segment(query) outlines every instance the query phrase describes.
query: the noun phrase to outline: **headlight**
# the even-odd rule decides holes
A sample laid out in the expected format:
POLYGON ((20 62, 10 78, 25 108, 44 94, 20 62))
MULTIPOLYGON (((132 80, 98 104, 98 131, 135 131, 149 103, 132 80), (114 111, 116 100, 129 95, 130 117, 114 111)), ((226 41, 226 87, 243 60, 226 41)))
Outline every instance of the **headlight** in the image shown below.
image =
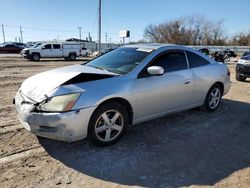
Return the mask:
POLYGON ((54 112, 63 112, 71 110, 74 105, 81 94, 82 93, 72 93, 74 94, 70 94, 53 97, 49 100, 46 101, 37 106, 37 110, 39 111, 54 112))

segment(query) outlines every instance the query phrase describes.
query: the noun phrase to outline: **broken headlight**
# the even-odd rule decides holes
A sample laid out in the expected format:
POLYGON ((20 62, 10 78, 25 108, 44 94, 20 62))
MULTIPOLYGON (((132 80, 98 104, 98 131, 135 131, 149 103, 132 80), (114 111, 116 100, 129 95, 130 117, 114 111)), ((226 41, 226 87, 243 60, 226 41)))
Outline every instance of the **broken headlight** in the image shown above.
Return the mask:
POLYGON ((53 97, 47 100, 46 100, 37 106, 36 110, 40 111, 51 112, 61 112, 70 111, 74 105, 81 94, 82 93, 72 93, 74 94, 70 94, 58 96, 53 97))

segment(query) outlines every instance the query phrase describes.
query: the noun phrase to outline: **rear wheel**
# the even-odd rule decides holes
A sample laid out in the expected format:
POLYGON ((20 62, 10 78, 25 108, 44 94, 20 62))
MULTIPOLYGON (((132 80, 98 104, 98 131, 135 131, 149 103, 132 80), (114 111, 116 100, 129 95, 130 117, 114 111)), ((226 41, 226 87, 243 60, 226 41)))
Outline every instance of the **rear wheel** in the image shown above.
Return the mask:
POLYGON ((202 108, 202 110, 211 112, 216 110, 219 106, 221 101, 222 93, 222 87, 221 89, 220 85, 216 84, 215 85, 211 87, 207 94, 206 98, 201 108, 202 108))
POLYGON ((90 139, 93 143, 101 146, 105 146, 110 145, 118 141, 123 135, 128 125, 128 115, 127 110, 123 106, 118 103, 108 103, 104 105, 99 107, 93 114, 90 121, 89 126, 89 131, 88 135, 90 139))
POLYGON ((76 55, 73 53, 69 55, 69 60, 73 61, 76 60, 76 55))

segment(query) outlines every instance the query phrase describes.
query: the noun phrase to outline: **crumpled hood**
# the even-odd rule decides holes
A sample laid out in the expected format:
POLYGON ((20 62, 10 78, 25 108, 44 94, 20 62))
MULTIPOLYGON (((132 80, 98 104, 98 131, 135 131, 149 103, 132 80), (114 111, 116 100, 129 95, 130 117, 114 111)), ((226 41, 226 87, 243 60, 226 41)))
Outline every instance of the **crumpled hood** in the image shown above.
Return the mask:
POLYGON ((40 73, 30 77, 24 81, 20 88, 20 89, 24 95, 28 97, 37 102, 40 102, 46 99, 46 95, 51 91, 53 90, 67 81, 83 73, 99 74, 106 75, 117 75, 114 73, 110 72, 106 70, 101 70, 87 66, 81 65, 76 65, 68 66, 64 67, 55 69, 40 73))

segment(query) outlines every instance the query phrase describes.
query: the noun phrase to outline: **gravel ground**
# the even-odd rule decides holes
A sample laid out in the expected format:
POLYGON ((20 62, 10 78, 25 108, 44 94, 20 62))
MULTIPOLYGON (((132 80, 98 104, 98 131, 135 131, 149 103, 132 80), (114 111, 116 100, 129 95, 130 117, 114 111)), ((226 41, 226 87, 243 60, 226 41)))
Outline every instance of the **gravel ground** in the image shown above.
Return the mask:
POLYGON ((249 187, 250 181, 250 81, 244 82, 235 81, 235 61, 227 64, 231 71, 232 86, 230 91, 223 99, 220 107, 216 112, 208 113, 195 109, 167 116, 130 127, 125 137, 113 146, 102 148, 94 146, 86 141, 71 143, 66 143, 37 137, 24 129, 18 120, 12 100, 14 95, 24 79, 39 72, 62 66, 80 63, 85 60, 70 62, 62 60, 52 60, 46 59, 39 62, 29 62, 17 56, 8 56, 0 55, 0 187, 118 187, 131 186, 154 187, 180 187, 184 186, 199 187, 203 186, 226 187, 249 187))

